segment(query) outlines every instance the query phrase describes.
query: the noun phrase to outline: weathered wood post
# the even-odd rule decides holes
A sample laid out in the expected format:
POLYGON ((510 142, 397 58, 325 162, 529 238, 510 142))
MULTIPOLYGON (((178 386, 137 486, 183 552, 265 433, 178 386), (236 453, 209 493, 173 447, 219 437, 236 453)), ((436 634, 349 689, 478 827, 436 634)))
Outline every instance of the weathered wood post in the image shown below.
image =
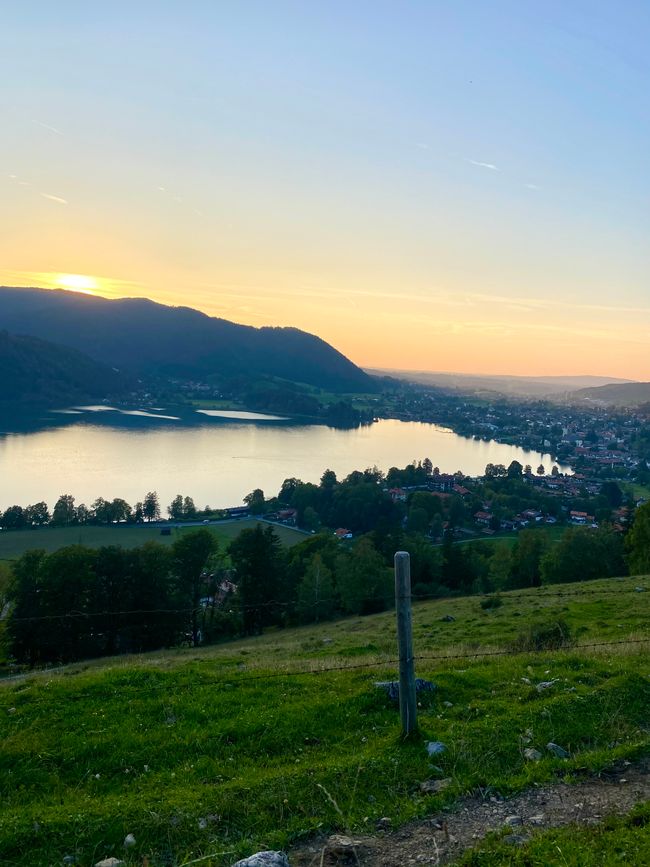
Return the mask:
POLYGON ((394 556, 395 574, 395 592, 399 657, 399 701, 402 730, 405 736, 410 734, 417 729, 417 712, 412 632, 411 592, 410 569, 410 554, 399 550, 394 556))

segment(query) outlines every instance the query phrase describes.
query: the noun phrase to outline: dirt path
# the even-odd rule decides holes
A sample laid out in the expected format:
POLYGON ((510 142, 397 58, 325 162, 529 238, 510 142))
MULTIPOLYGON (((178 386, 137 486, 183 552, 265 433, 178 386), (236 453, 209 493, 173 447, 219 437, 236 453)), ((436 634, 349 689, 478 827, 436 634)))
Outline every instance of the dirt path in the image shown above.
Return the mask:
POLYGON ((380 830, 373 836, 357 836, 353 838, 354 849, 345 846, 345 838, 337 842, 335 838, 316 840, 289 853, 291 867, 331 867, 344 864, 357 864, 361 867, 397 867, 414 864, 447 865, 490 832, 506 827, 511 828, 510 841, 515 845, 530 836, 533 831, 559 827, 570 823, 595 824, 609 814, 629 812, 635 804, 650 799, 650 761, 636 765, 624 763, 596 777, 575 784, 560 784, 532 789, 506 800, 475 797, 463 800, 449 811, 436 814, 428 819, 408 824, 396 831, 380 830))

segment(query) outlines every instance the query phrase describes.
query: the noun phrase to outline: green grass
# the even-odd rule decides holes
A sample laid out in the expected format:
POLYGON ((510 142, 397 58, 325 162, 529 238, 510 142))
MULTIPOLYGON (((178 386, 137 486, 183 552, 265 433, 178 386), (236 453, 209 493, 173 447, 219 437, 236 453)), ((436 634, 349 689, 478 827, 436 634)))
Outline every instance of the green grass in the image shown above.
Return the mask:
POLYGON ((533 620, 563 617, 579 643, 629 640, 644 634, 650 613, 650 592, 636 594, 633 587, 650 581, 636 578, 501 594, 504 605, 486 612, 477 597, 416 604, 413 617, 417 675, 435 680, 439 691, 421 700, 419 736, 401 741, 397 711, 373 685, 375 680, 395 677, 394 613, 286 630, 215 647, 110 659, 37 674, 0 686, 0 862, 29 867, 59 863, 66 854, 77 854, 79 864, 89 865, 108 855, 122 856, 124 835, 133 832, 138 842, 126 859, 131 864, 175 865, 203 857, 205 866, 227 864, 260 847, 283 847, 316 831, 372 829, 377 818, 390 815, 395 825, 432 811, 479 787, 505 794, 586 769, 600 770, 618 759, 642 756, 649 751, 650 665, 646 644, 623 643, 604 648, 469 658, 467 654, 505 649, 533 620), (452 785, 440 795, 421 795, 418 783, 433 776, 451 777, 452 785), (530 729, 531 745, 546 753, 542 762, 525 761, 521 736, 530 729), (447 751, 431 761, 424 748, 426 738, 444 741, 447 751), (569 760, 555 759, 543 749, 551 739, 571 752, 569 760), (371 667, 319 673, 295 673, 310 669, 364 665, 371 667), (558 679, 552 688, 538 693, 536 682, 558 679), (444 614, 453 614, 455 622, 440 621, 444 614))
MULTIPOLYGON (((45 527, 33 530, 5 531, 0 532, 0 560, 12 560, 20 556, 28 550, 41 548, 50 553, 68 545, 80 544, 93 548, 111 545, 116 545, 126 548, 133 548, 150 541, 171 544, 178 535, 196 529, 196 526, 173 528, 170 536, 161 536, 161 528, 144 525, 110 526, 106 527, 85 525, 70 527, 45 527)), ((226 545, 244 529, 253 527, 258 522, 251 518, 214 525, 208 527, 217 537, 221 544, 226 545)), ((306 535, 289 527, 281 525, 273 525, 274 530, 284 545, 290 546, 304 540, 306 535)))
POLYGON ((517 846, 501 842, 495 837, 481 844, 459 860, 458 867, 533 867, 544 867, 553 863, 565 867, 585 867, 589 865, 606 867, 617 864, 638 865, 650 865, 650 804, 645 804, 634 809, 629 816, 608 818, 599 825, 587 828, 572 826, 535 835, 529 843, 517 846))
POLYGON ((650 485, 644 485, 634 482, 627 482, 622 484, 622 487, 625 492, 629 492, 635 499, 645 498, 646 500, 650 500, 650 485))

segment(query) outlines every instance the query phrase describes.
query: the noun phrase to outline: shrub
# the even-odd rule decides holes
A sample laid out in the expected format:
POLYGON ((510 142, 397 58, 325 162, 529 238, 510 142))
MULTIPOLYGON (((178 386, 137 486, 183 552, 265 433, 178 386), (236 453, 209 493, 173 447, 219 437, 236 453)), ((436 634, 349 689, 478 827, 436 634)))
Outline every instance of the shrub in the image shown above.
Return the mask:
POLYGON ((566 647, 570 647, 573 643, 570 626, 561 617, 532 623, 518 634, 512 643, 512 649, 519 651, 555 650, 566 647))
POLYGON ((499 594, 494 595, 486 597, 480 601, 480 605, 481 609, 486 610, 490 610, 498 608, 503 605, 503 600, 499 594))

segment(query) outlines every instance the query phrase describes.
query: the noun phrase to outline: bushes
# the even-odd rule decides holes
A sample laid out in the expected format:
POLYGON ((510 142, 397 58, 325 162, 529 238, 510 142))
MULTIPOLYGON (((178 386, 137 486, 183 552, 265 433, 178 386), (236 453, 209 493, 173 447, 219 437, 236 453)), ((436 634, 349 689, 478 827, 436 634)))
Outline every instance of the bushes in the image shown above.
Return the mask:
POLYGON ((574 643, 569 626, 563 618, 554 618, 532 623, 518 634, 511 644, 511 649, 517 651, 531 651, 554 650, 570 647, 574 643))

